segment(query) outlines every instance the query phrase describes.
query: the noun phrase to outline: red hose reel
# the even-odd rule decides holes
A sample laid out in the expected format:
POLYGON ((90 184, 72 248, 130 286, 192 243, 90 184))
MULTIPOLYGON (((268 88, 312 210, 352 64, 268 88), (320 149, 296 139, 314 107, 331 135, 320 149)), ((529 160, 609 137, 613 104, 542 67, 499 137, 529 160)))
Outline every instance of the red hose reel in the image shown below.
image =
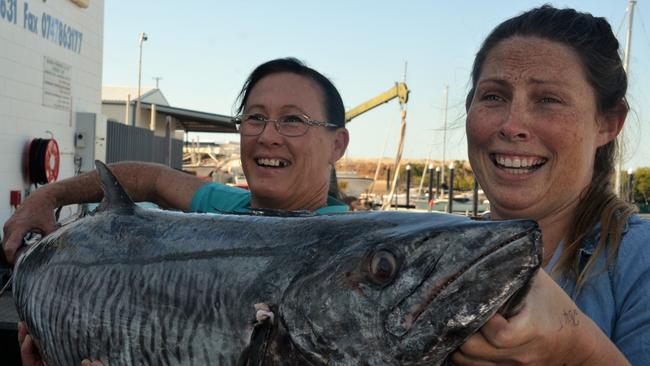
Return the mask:
POLYGON ((28 168, 30 181, 35 184, 46 184, 56 181, 58 177, 60 164, 60 154, 58 145, 55 139, 43 139, 37 138, 32 140, 29 147, 28 160, 28 168))

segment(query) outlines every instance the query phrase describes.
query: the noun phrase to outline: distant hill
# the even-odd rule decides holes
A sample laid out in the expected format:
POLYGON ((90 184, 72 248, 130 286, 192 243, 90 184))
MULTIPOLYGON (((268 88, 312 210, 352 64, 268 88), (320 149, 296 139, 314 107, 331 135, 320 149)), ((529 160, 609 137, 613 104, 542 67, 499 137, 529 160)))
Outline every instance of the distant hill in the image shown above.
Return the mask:
MULTIPOLYGON (((373 179, 377 168, 378 158, 346 158, 341 159, 336 165, 337 174, 340 182, 339 186, 344 192, 346 189, 346 178, 352 177, 373 179)), ((411 187, 419 187, 423 171, 427 162, 425 159, 405 159, 401 161, 400 170, 400 174, 398 185, 401 189, 405 189, 406 185, 406 179, 405 166, 411 165, 411 187)), ((455 186, 460 190, 470 190, 473 184, 473 177, 468 161, 454 161, 456 172, 455 186)), ((391 180, 394 175, 393 169, 394 159, 390 158, 383 158, 381 162, 379 173, 375 184, 371 193, 381 194, 386 193, 386 188, 387 168, 391 169, 391 180)), ((442 161, 432 161, 433 167, 442 167, 442 161)), ((448 175, 448 167, 451 161, 447 161, 445 170, 446 178, 448 175)), ((425 179, 424 186, 428 188, 428 175, 425 179)))

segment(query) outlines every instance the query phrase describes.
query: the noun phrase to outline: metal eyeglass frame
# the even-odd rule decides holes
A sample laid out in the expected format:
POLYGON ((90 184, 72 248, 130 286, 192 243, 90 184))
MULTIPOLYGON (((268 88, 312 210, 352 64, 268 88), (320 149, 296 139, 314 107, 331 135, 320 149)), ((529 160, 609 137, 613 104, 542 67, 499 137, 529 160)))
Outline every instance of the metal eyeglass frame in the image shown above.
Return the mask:
POLYGON ((308 116, 304 114, 300 113, 296 114, 289 114, 295 116, 300 117, 305 120, 301 122, 293 122, 296 123, 302 123, 308 126, 303 133, 296 135, 288 135, 282 132, 280 128, 280 124, 283 123, 277 119, 271 119, 261 116, 259 122, 264 122, 264 125, 258 134, 241 134, 241 126, 246 116, 252 116, 258 114, 247 114, 241 114, 236 116, 232 118, 232 122, 239 126, 238 130, 242 136, 257 136, 261 135, 264 131, 269 122, 273 122, 276 130, 280 135, 288 137, 299 137, 305 135, 311 126, 322 127, 327 127, 338 128, 339 126, 333 123, 314 120, 308 116))

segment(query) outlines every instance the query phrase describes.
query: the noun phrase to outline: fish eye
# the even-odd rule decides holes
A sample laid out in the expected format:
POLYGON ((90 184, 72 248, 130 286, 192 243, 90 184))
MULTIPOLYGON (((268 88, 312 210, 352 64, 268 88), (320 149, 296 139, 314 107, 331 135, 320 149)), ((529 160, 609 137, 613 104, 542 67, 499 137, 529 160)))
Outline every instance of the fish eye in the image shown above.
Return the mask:
POLYGON ((397 260, 393 254, 384 250, 380 250, 374 254, 370 262, 370 266, 369 271, 372 278, 377 284, 386 284, 393 279, 397 271, 397 260))

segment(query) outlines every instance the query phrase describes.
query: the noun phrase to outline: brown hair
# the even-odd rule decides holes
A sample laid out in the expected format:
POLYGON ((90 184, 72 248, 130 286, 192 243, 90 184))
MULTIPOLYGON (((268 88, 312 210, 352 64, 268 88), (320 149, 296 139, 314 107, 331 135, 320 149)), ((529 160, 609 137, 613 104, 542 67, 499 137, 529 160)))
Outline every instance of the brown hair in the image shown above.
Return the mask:
MULTIPOLYGON (((619 44, 611 29, 610 24, 603 18, 569 9, 557 9, 547 4, 505 21, 496 27, 485 40, 475 58, 472 73, 472 87, 466 99, 466 108, 470 106, 484 62, 489 52, 500 42, 513 36, 533 36, 560 43, 572 48, 578 55, 584 67, 587 79, 595 92, 598 112, 608 114, 626 114, 629 108, 625 96, 627 88, 627 77, 619 53, 619 44)), ((569 230, 564 237, 565 249, 552 272, 575 277, 577 290, 581 288, 594 267, 597 256, 607 250, 607 264, 611 263, 616 255, 627 219, 637 210, 632 206, 618 198, 611 187, 611 183, 614 172, 614 164, 619 147, 615 139, 596 149, 593 177, 590 184, 582 193, 577 206, 576 213, 569 230), (594 255, 586 264, 579 263, 579 250, 599 222, 601 224, 599 240, 594 255)))

